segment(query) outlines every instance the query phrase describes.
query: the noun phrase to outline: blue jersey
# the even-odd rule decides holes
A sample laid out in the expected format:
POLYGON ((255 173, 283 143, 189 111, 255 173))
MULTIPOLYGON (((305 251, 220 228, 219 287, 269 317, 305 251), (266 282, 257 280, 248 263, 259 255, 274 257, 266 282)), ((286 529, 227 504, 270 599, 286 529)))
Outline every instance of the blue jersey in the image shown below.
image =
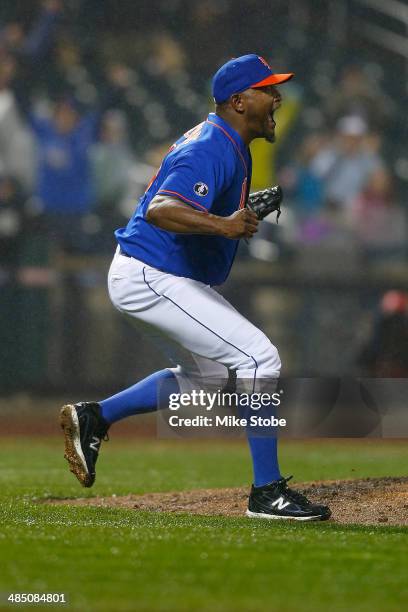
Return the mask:
POLYGON ((211 113, 206 120, 188 132, 173 145, 163 161, 158 173, 152 180, 127 226, 116 231, 115 235, 123 251, 127 254, 157 269, 179 276, 191 278, 209 285, 219 285, 227 278, 235 256, 239 241, 217 236, 173 233, 154 226, 146 221, 146 214, 150 201, 158 194, 178 199, 199 211, 226 217, 245 205, 250 186, 251 174, 251 159, 249 150, 237 132, 226 122, 215 114, 211 113))

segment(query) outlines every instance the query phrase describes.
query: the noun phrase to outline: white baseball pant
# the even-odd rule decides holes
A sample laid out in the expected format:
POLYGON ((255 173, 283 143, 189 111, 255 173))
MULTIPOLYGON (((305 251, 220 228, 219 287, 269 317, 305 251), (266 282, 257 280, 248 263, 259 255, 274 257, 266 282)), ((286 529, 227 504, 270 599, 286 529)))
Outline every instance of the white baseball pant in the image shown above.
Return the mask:
POLYGON ((243 317, 230 303, 211 287, 201 282, 160 271, 136 259, 123 255, 118 247, 111 265, 108 277, 108 288, 111 301, 118 310, 125 314, 156 342, 178 367, 172 369, 183 391, 191 386, 191 379, 228 379, 228 370, 235 370, 237 378, 252 381, 263 379, 278 379, 281 365, 278 351, 265 334, 243 317))

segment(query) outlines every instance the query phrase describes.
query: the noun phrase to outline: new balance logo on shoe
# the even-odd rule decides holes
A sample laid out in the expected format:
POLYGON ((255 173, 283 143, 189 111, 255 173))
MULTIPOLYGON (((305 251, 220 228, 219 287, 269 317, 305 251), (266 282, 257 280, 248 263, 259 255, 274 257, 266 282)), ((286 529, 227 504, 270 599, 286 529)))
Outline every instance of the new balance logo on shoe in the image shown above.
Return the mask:
POLYGON ((277 510, 282 510, 291 503, 288 501, 285 502, 284 498, 281 496, 273 502, 272 501, 271 506, 276 507, 279 509, 277 510))
POLYGON ((96 437, 97 436, 92 436, 93 442, 90 443, 89 446, 93 451, 98 452, 99 450, 99 446, 101 441, 100 438, 96 437))

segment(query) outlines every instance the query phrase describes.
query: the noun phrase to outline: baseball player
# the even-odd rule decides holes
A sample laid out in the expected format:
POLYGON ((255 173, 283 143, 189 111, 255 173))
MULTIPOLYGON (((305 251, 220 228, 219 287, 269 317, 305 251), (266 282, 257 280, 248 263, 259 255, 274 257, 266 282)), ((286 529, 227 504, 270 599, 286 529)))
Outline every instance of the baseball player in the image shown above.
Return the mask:
MULTIPOLYGON (((189 131, 173 144, 147 189, 127 226, 116 231, 118 246, 109 271, 108 284, 110 299, 118 310, 165 345, 178 366, 157 372, 118 394, 99 402, 83 402, 62 407, 60 419, 65 439, 65 455, 71 470, 83 486, 91 487, 95 479, 95 467, 101 443, 112 423, 129 416, 156 410, 158 391, 165 380, 168 391, 185 389, 191 379, 226 378, 231 371, 238 381, 278 379, 281 363, 277 349, 263 333, 247 320, 213 288, 227 279, 241 238, 250 239, 256 232, 259 221, 271 210, 278 210, 281 197, 280 187, 249 195, 251 179, 251 158, 249 145, 254 138, 264 138, 273 144, 275 137, 274 111, 281 105, 281 95, 276 86, 292 79, 293 73, 275 74, 266 61, 254 53, 227 61, 214 75, 212 85, 215 109, 203 122, 189 131)), ((311 503, 307 498, 289 487, 279 471, 276 437, 247 437, 253 461, 254 479, 246 515, 270 519, 324 520, 330 517, 329 507, 311 503)))

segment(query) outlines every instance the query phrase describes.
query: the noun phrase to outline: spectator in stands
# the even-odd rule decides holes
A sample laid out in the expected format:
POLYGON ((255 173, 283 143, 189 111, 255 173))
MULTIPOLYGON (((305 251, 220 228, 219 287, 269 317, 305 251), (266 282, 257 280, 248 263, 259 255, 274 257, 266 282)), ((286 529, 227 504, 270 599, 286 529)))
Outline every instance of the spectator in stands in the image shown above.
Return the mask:
POLYGON ((294 204, 293 209, 299 220, 306 219, 317 214, 321 211, 323 204, 323 186, 322 179, 315 173, 311 167, 311 163, 316 157, 327 143, 327 139, 324 134, 314 133, 307 136, 301 144, 295 158, 295 162, 285 168, 283 168, 279 174, 279 180, 286 194, 294 204))
POLYGON ((16 97, 11 86, 12 81, 16 72, 16 61, 10 54, 4 54, 0 60, 0 172, 5 175, 15 177, 28 193, 33 189, 35 165, 34 144, 30 132, 21 119, 16 97))
POLYGON ((94 182, 90 160, 90 148, 98 139, 101 118, 104 111, 114 105, 126 87, 121 71, 109 71, 109 82, 99 105, 89 112, 84 112, 81 104, 71 96, 63 97, 55 103, 51 116, 43 116, 31 111, 27 116, 36 138, 38 153, 38 167, 36 188, 35 192, 39 203, 39 209, 43 215, 46 229, 50 237, 58 243, 58 247, 68 252, 89 251, 92 236, 87 235, 94 233, 98 228, 87 222, 87 217, 94 207, 96 202, 94 182))
POLYGON ((92 149, 91 154, 96 191, 99 209, 111 208, 113 202, 119 202, 126 192, 129 173, 134 163, 134 157, 127 138, 127 123, 126 118, 121 111, 110 110, 104 114, 101 124, 99 139, 92 149))
POLYGON ((95 201, 93 185, 88 156, 89 147, 95 140, 97 127, 95 114, 81 116, 81 110, 73 98, 65 98, 56 103, 52 117, 41 117, 35 114, 30 114, 30 124, 35 135, 38 149, 38 173, 36 193, 50 236, 58 241, 60 247, 69 251, 80 249, 85 242, 82 225, 85 215, 90 212, 95 201))
POLYGON ((359 243, 364 249, 366 254, 370 256, 385 256, 400 255, 406 252, 407 219, 403 208, 397 203, 393 192, 391 178, 385 168, 377 168, 370 177, 365 187, 351 204, 349 218, 350 224, 357 236, 359 243))
POLYGON ((62 2, 59 0, 43 0, 40 12, 29 31, 26 34, 22 25, 19 21, 13 21, 5 25, 0 31, 0 48, 18 58, 22 59, 26 58, 32 61, 43 59, 53 43, 53 37, 62 9, 62 2))
POLYGON ((358 364, 364 368, 365 375, 376 377, 408 377, 408 297, 406 293, 399 291, 390 291, 385 293, 378 308, 378 312, 369 336, 358 357, 358 364))
MULTIPOLYGON (((101 247, 110 253, 114 245, 113 231, 124 222, 124 217, 121 212, 122 203, 129 196, 132 171, 135 165, 135 160, 127 138, 127 125, 126 118, 122 112, 112 110, 105 113, 102 120, 99 140, 95 143, 90 151, 92 172, 95 187, 96 201, 97 202, 95 211, 100 218, 101 225, 99 233, 101 247)), ((136 199, 132 203, 134 208, 136 199)))
POLYGON ((375 171, 384 167, 380 155, 367 148, 365 140, 368 132, 368 127, 365 121, 358 116, 348 116, 340 119, 337 125, 337 130, 334 141, 318 153, 311 163, 311 171, 323 181, 325 205, 342 212, 361 192, 365 188, 370 177, 375 171))
POLYGON ((20 111, 21 107, 27 108, 29 94, 42 70, 33 70, 34 65, 37 69, 43 63, 53 42, 53 38, 62 6, 60 0, 45 0, 42 4, 42 9, 27 34, 19 22, 10 22, 0 30, 0 171, 16 178, 27 193, 31 192, 34 186, 35 160, 34 143, 30 131, 21 119, 20 111))
POLYGON ((382 128, 392 112, 394 106, 391 101, 380 88, 378 79, 369 78, 365 72, 357 65, 353 64, 345 67, 335 87, 333 87, 332 92, 325 100, 325 111, 329 124, 337 121, 344 116, 358 116, 365 120, 371 129, 382 128))

